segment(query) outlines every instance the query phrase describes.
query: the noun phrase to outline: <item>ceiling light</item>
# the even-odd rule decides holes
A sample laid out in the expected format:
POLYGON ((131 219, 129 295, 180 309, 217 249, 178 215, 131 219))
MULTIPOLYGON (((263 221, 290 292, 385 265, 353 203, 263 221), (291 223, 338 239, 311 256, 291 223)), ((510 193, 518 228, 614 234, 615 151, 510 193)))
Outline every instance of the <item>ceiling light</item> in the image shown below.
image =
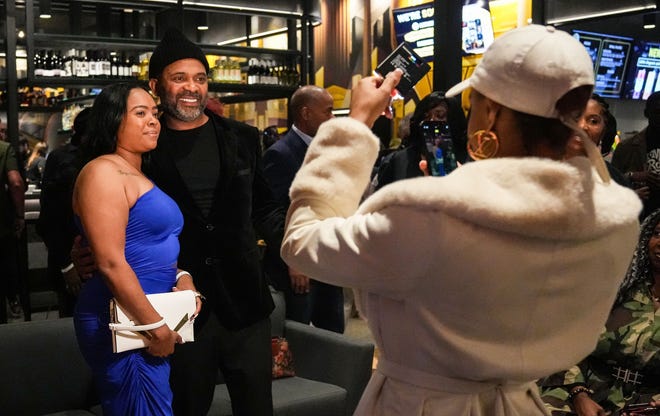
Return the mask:
POLYGON ((197 30, 202 31, 209 30, 207 13, 203 12, 200 13, 198 13, 197 20, 197 30))
POLYGON ((51 1, 49 0, 39 0, 39 17, 43 19, 49 19, 52 17, 51 12, 51 1))
POLYGON ((646 29, 652 29, 656 27, 656 18, 655 14, 649 13, 643 15, 643 28, 646 29))

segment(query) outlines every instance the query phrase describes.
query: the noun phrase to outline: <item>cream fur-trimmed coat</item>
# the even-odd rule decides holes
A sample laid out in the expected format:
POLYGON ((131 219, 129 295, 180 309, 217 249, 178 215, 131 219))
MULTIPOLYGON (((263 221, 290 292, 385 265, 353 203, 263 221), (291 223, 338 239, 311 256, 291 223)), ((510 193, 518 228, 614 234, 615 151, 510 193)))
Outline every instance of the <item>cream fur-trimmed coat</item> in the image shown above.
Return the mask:
POLYGON ((640 202, 633 192, 615 184, 603 185, 585 157, 562 162, 536 158, 502 158, 466 164, 447 177, 406 179, 385 187, 360 204, 380 142, 363 123, 343 117, 322 124, 290 189, 291 202, 282 254, 288 264, 315 279, 356 289, 361 312, 367 319, 380 353, 379 365, 362 398, 355 415, 454 415, 546 415, 533 380, 571 366, 593 350, 637 241, 640 202))

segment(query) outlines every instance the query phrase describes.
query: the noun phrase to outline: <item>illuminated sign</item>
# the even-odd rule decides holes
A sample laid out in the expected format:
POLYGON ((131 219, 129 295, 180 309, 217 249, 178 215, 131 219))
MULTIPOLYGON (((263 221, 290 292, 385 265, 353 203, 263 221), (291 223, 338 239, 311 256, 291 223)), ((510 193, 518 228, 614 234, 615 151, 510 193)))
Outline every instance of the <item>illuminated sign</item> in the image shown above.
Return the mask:
POLYGON ((595 84, 594 91, 603 97, 614 98, 620 98, 624 84, 625 76, 633 40, 632 38, 574 30, 572 35, 583 44, 590 56, 594 65, 595 78, 595 84))
MULTIPOLYGON (((393 10, 394 26, 397 44, 401 44, 404 40, 409 43, 417 54, 430 62, 433 58, 434 32, 434 8, 431 2, 423 5, 393 10)), ((489 10, 488 1, 464 0, 462 12, 462 49, 467 54, 482 54, 494 40, 493 28, 489 10)))

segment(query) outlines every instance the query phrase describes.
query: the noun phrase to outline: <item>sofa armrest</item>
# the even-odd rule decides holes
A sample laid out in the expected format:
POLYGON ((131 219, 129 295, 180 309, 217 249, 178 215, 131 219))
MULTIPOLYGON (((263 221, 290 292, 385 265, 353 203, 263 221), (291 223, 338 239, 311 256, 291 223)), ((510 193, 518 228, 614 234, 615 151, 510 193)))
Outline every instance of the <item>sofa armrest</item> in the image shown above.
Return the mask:
POLYGON ((285 335, 293 355, 295 372, 297 376, 339 386, 347 390, 347 404, 346 415, 352 415, 371 376, 374 351, 373 344, 348 338, 343 335, 317 328, 290 320, 285 320, 285 335))

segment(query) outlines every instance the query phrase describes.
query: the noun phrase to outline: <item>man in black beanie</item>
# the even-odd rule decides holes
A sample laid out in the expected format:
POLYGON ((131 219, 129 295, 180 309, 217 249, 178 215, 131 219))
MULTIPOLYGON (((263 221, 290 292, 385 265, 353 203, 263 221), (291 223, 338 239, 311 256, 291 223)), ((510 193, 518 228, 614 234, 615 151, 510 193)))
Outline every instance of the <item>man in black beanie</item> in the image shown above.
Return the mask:
POLYGON ((258 129, 217 115, 205 109, 207 99, 209 66, 201 49, 187 39, 177 30, 170 29, 152 54, 149 69, 149 87, 160 99, 163 112, 162 125, 157 148, 148 155, 143 166, 145 173, 178 204, 184 216, 184 227, 180 236, 179 268, 189 271, 197 288, 207 299, 195 323, 196 342, 178 345, 172 359, 171 380, 174 396, 173 408, 176 415, 205 415, 211 406, 218 368, 222 370, 231 398, 234 415, 272 415, 270 324, 269 316, 274 306, 267 283, 261 272, 255 227, 269 244, 280 245, 284 226, 284 212, 273 199, 262 172, 258 129))

